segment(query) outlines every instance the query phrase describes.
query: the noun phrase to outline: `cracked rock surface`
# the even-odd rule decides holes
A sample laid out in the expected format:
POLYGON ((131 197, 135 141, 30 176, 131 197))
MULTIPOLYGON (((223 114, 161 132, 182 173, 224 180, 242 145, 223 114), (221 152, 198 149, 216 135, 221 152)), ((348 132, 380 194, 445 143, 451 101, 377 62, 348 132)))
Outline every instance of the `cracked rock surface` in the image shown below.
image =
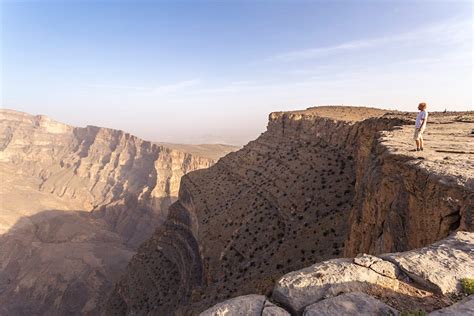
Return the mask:
POLYGON ((303 315, 306 316, 323 316, 346 315, 351 315, 355 316, 360 315, 398 315, 398 311, 384 303, 366 294, 359 292, 351 292, 353 293, 342 294, 338 296, 320 301, 305 308, 303 315))
POLYGON ((460 293, 461 289, 460 281, 464 278, 472 278, 474 275, 474 242, 472 233, 464 232, 457 232, 450 238, 435 243, 431 246, 402 253, 387 254, 380 257, 394 263, 406 274, 424 287, 442 294, 460 293))
POLYGON ((300 312, 307 306, 328 297, 333 297, 342 293, 346 293, 360 291, 370 291, 371 287, 378 286, 390 289, 397 290, 399 285, 398 281, 380 274, 369 268, 356 264, 350 259, 333 259, 333 260, 321 262, 307 268, 289 273, 279 279, 275 287, 272 295, 273 299, 288 307, 295 312, 300 312))
POLYGON ((471 295, 461 301, 454 304, 448 307, 438 310, 435 311, 429 314, 429 316, 442 316, 440 315, 449 316, 474 315, 474 295, 471 295))
POLYGON ((242 296, 217 304, 211 308, 201 313, 200 316, 223 316, 228 315, 257 316, 289 316, 289 313, 283 309, 269 302, 265 296, 261 295, 245 295, 247 296, 242 296))

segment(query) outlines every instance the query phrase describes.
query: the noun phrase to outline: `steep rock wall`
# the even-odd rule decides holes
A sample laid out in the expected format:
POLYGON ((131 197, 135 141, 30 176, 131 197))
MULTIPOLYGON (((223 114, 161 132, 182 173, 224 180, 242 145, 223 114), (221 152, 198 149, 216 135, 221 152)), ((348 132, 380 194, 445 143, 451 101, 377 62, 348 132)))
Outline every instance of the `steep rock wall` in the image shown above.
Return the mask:
POLYGON ((468 123, 459 123, 467 120, 467 115, 456 114, 450 117, 434 116, 425 136, 428 140, 428 152, 418 155, 410 153, 403 144, 412 132, 412 127, 400 127, 391 131, 384 131, 380 138, 376 138, 359 150, 356 174, 355 194, 350 219, 351 227, 345 249, 345 256, 354 256, 362 252, 376 254, 388 252, 403 251, 426 246, 449 235, 453 231, 460 229, 471 231, 474 229, 473 217, 474 205, 474 141, 471 133, 474 123, 472 116, 468 123))
POLYGON ((145 141, 122 131, 91 126, 84 128, 77 128, 56 122, 44 116, 33 116, 13 111, 3 110, 0 116, 2 133, 0 162, 15 165, 17 173, 41 179, 40 190, 71 199, 80 199, 85 209, 91 209, 97 205, 103 205, 120 198, 127 194, 133 194, 140 198, 150 200, 152 207, 155 199, 177 195, 180 177, 191 170, 209 167, 214 161, 210 159, 192 155, 182 151, 172 149, 145 141))
POLYGON ((34 116, 10 110, 0 110, 0 258, 0 315, 60 314, 95 314, 139 245, 149 238, 167 215, 168 207, 177 197, 180 179, 187 172, 211 166, 216 160, 194 155, 143 140, 122 131, 96 127, 77 128, 54 121, 44 116, 34 116))
MULTIPOLYGON (((190 173, 182 179, 178 201, 170 207, 170 217, 162 228, 142 249, 129 265, 128 270, 109 302, 107 313, 169 313, 184 305, 183 311, 201 310, 210 304, 234 294, 256 291, 263 292, 268 291, 273 281, 283 273, 300 268, 315 258, 326 259, 341 256, 347 234, 349 213, 354 194, 355 173, 354 164, 354 142, 363 128, 360 122, 322 117, 315 113, 300 112, 288 113, 271 113, 269 120, 268 130, 241 150, 230 154, 209 169, 190 173), (178 274, 178 279, 166 279, 165 275, 178 274), (169 292, 178 293, 171 297, 167 296, 169 292)), ((374 111, 380 116, 382 111, 374 111)))

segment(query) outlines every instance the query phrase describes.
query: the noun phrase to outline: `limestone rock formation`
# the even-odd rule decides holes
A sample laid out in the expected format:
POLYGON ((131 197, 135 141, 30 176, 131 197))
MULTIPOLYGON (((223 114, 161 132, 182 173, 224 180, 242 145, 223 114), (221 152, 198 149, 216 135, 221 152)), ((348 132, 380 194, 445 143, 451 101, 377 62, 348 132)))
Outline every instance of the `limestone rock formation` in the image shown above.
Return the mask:
POLYGON ((437 310, 429 314, 429 316, 453 316, 470 315, 474 315, 474 295, 470 295, 470 296, 464 299, 463 300, 443 309, 437 310))
POLYGON ((307 307, 302 315, 307 316, 316 316, 351 315, 355 316, 360 315, 398 315, 398 311, 394 309, 382 302, 366 294, 359 292, 354 292, 352 293, 344 294, 331 298, 326 299, 307 307))
POLYGON ((393 279, 398 277, 400 273, 399 267, 390 262, 381 259, 375 256, 364 254, 354 258, 354 263, 361 266, 368 268, 382 275, 393 279))
POLYGON ((439 293, 444 294, 456 293, 461 291, 460 281, 464 278, 470 278, 474 276, 474 243, 472 239, 472 234, 464 232, 457 232, 453 238, 447 239, 436 243, 420 250, 415 250, 403 253, 388 254, 381 257, 393 262, 405 273, 411 278, 415 280, 423 286, 439 293))
POLYGON ((380 287, 387 291, 402 292, 407 285, 405 280, 411 280, 419 287, 440 294, 457 294, 461 293, 460 282, 462 278, 474 276, 474 233, 458 232, 453 235, 431 246, 402 253, 387 254, 378 258, 368 267, 359 265, 360 259, 335 259, 316 264, 302 270, 292 272, 282 277, 275 286, 272 298, 295 312, 300 312, 307 306, 322 299, 336 296, 341 293, 347 293, 360 291, 374 294, 380 287), (390 271, 397 270, 404 271, 392 275, 392 278, 386 276, 385 270, 377 272, 371 268, 374 264, 390 266, 396 264, 390 271), (384 260, 391 260, 392 264, 384 260))
MULTIPOLYGON (((181 177, 188 172, 211 166, 216 160, 205 156, 197 156, 161 145, 153 144, 121 131, 96 127, 77 128, 60 123, 43 116, 34 116, 10 110, 0 110, 0 315, 67 314, 95 314, 140 244, 149 238, 166 217, 168 206, 176 199, 181 177)), ((223 146, 217 149, 222 152, 223 146)))
MULTIPOLYGON (((472 231, 474 157, 470 132, 474 124, 473 113, 432 113, 426 136, 426 150, 420 154, 410 152, 414 114, 353 107, 318 107, 302 111, 270 113, 267 131, 237 152, 229 154, 212 167, 187 174, 182 178, 178 201, 171 206, 168 219, 131 261, 108 301, 106 312, 110 314, 156 313, 161 314, 197 313, 227 298, 253 293, 269 295, 274 282, 284 274, 321 261, 346 255, 354 257, 359 253, 375 254, 408 250, 429 245, 460 229, 472 231), (457 143, 458 151, 450 147, 451 142, 457 143)), ((358 259, 359 263, 340 259, 343 275, 357 275, 359 281, 397 288, 399 269, 385 260, 367 257, 358 259)), ((359 284, 357 290, 367 289, 359 284)), ((377 292, 379 287, 369 287, 377 292)))
POLYGON ((341 293, 357 292, 361 291, 366 292, 370 291, 374 288, 381 287, 393 290, 398 290, 399 284, 398 280, 387 277, 367 267, 356 264, 353 259, 333 259, 333 260, 321 262, 304 269, 295 271, 285 275, 277 282, 272 295, 273 299, 288 307, 295 312, 300 312, 307 306, 328 297, 334 297, 341 293))
POLYGON ((245 295, 247 296, 242 296, 217 304, 211 308, 201 313, 200 316, 224 316, 228 315, 257 316, 291 316, 288 312, 268 301, 266 297, 262 295, 245 295))
MULTIPOLYGON (((429 315, 467 315, 473 312, 473 295, 450 306, 455 298, 462 294, 460 289, 455 286, 451 288, 453 296, 446 296, 447 292, 441 294, 432 287, 426 287, 431 281, 434 274, 438 275, 437 281, 442 284, 453 282, 454 274, 462 264, 466 268, 457 279, 456 284, 460 284, 461 277, 474 277, 474 233, 458 232, 432 246, 401 253, 387 254, 379 257, 366 255, 351 259, 334 259, 315 264, 307 268, 289 273, 280 278, 273 289, 272 301, 293 314, 302 315, 398 315, 400 311, 408 311, 421 310, 427 312, 437 309, 429 315), (373 265, 390 267, 394 265, 393 269, 383 269, 378 272, 371 269, 373 265), (399 271, 389 277, 385 271, 399 271), (412 279, 413 272, 405 272, 414 270, 418 273, 417 277, 412 279), (429 264, 439 262, 435 269, 429 264), (381 258, 386 258, 395 263, 388 262, 381 258), (405 258, 418 258, 410 261, 405 258)), ((202 315, 217 315, 216 311, 221 307, 232 306, 234 302, 256 297, 262 302, 269 299, 256 295, 249 295, 242 297, 237 297, 219 304, 207 310, 202 315)), ((230 309, 228 315, 239 315, 230 309)))

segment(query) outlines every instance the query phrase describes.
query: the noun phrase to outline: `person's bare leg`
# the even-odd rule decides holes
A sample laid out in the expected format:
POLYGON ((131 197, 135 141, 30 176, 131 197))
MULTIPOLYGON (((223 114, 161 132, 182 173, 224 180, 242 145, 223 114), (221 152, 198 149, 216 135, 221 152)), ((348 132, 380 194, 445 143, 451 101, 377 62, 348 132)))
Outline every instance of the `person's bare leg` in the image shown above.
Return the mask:
POLYGON ((423 144, 423 139, 421 136, 419 140, 420 145, 420 149, 423 150, 424 145, 423 147, 424 142, 423 144))
POLYGON ((420 149, 420 142, 417 138, 416 142, 416 146, 417 150, 420 149))

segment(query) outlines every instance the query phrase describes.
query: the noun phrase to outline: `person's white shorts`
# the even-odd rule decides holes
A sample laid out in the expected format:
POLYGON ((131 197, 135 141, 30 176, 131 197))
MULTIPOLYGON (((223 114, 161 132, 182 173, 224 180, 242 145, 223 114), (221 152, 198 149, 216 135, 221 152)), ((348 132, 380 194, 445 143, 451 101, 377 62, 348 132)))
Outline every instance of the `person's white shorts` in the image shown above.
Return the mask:
POLYGON ((413 139, 416 141, 417 140, 423 139, 422 134, 423 136, 424 129, 415 128, 414 137, 413 139))

